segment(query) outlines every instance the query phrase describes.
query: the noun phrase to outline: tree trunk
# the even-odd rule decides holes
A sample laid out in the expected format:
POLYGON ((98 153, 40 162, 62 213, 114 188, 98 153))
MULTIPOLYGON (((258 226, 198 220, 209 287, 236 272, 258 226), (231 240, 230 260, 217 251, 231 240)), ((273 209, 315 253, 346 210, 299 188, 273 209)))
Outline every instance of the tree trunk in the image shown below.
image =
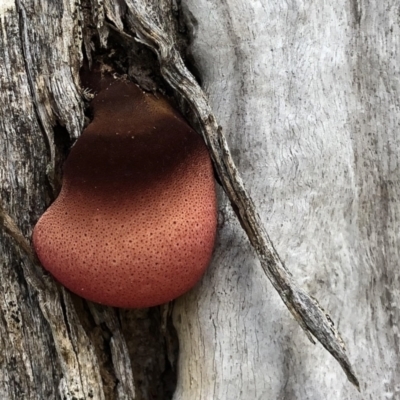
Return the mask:
MULTIPOLYGON (((241 399, 400 399, 399 319, 400 281, 397 266, 400 244, 400 134, 399 33, 397 2, 293 2, 188 0, 181 1, 107 0, 56 1, 4 0, 0 5, 0 227, 1 280, 0 359, 0 399, 241 399), (138 82, 146 90, 159 90, 170 96, 204 136, 226 194, 219 190, 219 235, 212 264, 197 288, 168 305, 144 310, 119 310, 96 305, 71 295, 42 270, 28 244, 34 224, 55 197, 60 187, 62 164, 71 145, 80 134, 85 122, 85 105, 90 96, 80 82, 79 70, 100 62, 138 82), (298 285, 318 299, 340 330, 360 382, 361 394, 351 385, 337 362, 319 344, 313 347, 296 321, 303 324, 284 294, 280 294, 295 320, 266 278, 279 290, 263 260, 257 236, 250 221, 252 202, 241 208, 240 179, 231 178, 231 190, 212 136, 218 124, 222 126, 238 171, 261 217, 255 228, 265 224, 276 249, 298 285), (200 106, 208 107, 193 83, 186 86, 178 79, 184 66, 179 64, 178 49, 201 84, 217 121, 202 116, 200 106)), ((333 352, 310 327, 301 325, 333 352)))

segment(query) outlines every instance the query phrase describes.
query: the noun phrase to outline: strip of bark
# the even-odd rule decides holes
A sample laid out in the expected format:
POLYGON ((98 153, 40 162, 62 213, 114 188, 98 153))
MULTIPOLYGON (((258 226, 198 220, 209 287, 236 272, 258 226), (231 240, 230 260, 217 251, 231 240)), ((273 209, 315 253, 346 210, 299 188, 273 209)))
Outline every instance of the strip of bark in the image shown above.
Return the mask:
POLYGON ((204 93, 192 75, 185 66, 177 49, 172 35, 167 23, 160 22, 159 14, 163 16, 163 21, 169 21, 171 3, 167 1, 160 1, 158 11, 154 12, 154 7, 148 2, 136 0, 126 0, 129 13, 130 28, 136 35, 136 40, 148 46, 155 51, 158 57, 162 76, 188 103, 198 120, 202 134, 207 145, 216 170, 223 187, 241 223, 258 255, 262 267, 265 273, 289 310, 303 329, 310 340, 314 343, 313 336, 329 351, 342 367, 349 380, 359 389, 359 382, 347 356, 344 344, 330 317, 319 305, 317 301, 296 285, 290 273, 286 268, 276 251, 268 235, 256 210, 252 200, 245 189, 243 182, 234 163, 224 135, 222 129, 218 124, 204 93))

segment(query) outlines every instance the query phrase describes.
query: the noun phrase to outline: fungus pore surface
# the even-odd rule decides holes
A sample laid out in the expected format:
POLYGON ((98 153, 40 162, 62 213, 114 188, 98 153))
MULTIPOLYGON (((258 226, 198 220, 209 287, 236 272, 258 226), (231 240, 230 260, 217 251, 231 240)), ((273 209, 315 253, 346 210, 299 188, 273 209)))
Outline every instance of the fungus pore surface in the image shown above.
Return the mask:
POLYGON ((192 288, 201 277, 210 261, 216 234, 216 197, 212 165, 204 142, 164 98, 144 93, 133 83, 110 79, 103 81, 101 89, 92 102, 94 118, 73 147, 64 166, 63 184, 59 196, 38 221, 33 234, 33 243, 41 263, 58 281, 75 293, 89 300, 111 306, 134 308, 148 307, 168 302, 192 288))

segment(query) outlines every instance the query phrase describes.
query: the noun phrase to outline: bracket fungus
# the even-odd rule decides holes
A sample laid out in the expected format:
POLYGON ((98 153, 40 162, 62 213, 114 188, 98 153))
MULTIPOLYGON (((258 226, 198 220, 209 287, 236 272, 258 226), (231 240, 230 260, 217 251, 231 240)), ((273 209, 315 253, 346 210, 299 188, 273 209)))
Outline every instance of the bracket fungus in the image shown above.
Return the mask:
POLYGON ((217 213, 215 186, 212 165, 202 137, 194 132, 181 116, 164 98, 145 93, 133 83, 111 78, 102 78, 100 90, 91 103, 94 117, 72 149, 65 163, 62 188, 58 197, 38 221, 33 233, 33 243, 42 265, 61 283, 75 293, 89 300, 111 306, 131 308, 149 307, 167 302, 185 293, 198 282, 210 262, 216 234, 217 213))

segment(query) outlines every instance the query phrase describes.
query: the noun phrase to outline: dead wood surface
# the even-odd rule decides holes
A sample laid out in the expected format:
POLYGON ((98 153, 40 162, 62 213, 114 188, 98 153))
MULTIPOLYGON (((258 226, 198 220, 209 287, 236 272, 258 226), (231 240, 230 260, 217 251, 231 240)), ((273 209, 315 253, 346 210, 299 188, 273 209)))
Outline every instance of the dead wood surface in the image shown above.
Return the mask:
POLYGON ((1 278, 1 398, 170 399, 178 378, 174 399, 334 398, 362 399, 400 393, 397 330, 399 281, 396 267, 399 247, 400 180, 398 127, 399 123, 398 40, 399 29, 395 8, 372 4, 305 5, 300 2, 282 6, 260 2, 226 2, 123 1, 43 2, 7 0, 0 5, 0 191, 4 230, 0 230, 1 278), (213 264, 199 286, 174 304, 173 319, 179 338, 179 363, 176 371, 177 345, 169 308, 137 311, 119 311, 83 302, 61 289, 39 267, 29 249, 30 230, 57 191, 65 149, 80 133, 84 123, 84 92, 79 83, 79 70, 85 56, 90 58, 95 48, 119 54, 118 41, 132 52, 120 63, 146 88, 156 87, 160 82, 149 78, 153 72, 139 70, 135 57, 152 57, 143 50, 143 43, 157 54, 161 75, 189 105, 191 119, 206 140, 229 201, 220 193, 220 233, 213 264), (322 308, 304 293, 303 288, 317 298, 340 328, 361 381, 362 395, 349 385, 334 360, 319 346, 313 348, 266 280, 265 272, 305 332, 309 331, 337 357, 351 380, 356 381, 339 337, 322 308), (193 39, 189 60, 201 79, 206 97, 181 61, 179 51, 188 35, 193 39), (232 204, 253 246, 254 251, 231 209, 232 204), (265 232, 266 225, 278 254, 265 232))

